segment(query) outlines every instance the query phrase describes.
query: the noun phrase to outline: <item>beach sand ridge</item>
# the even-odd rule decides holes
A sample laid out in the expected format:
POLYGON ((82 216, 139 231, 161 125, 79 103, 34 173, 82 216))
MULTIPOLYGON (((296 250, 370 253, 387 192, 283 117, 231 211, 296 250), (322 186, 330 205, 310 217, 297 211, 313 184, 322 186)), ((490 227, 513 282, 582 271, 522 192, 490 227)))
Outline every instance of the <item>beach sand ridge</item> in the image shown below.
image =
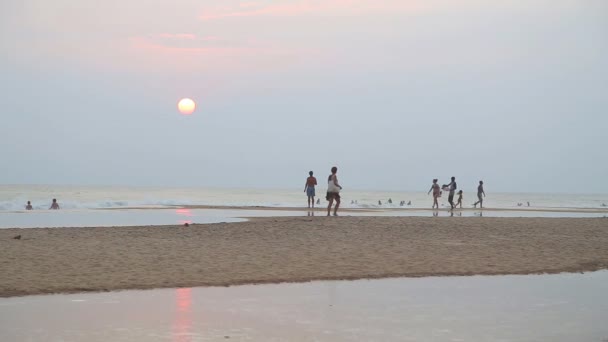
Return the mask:
POLYGON ((246 222, 183 226, 111 227, 82 228, 0 229, 0 297, 35 294, 201 286, 221 286, 245 284, 396 277, 523 274, 595 271, 608 268, 608 218, 546 218, 338 217, 287 217, 255 218, 246 222), (21 240, 12 239, 17 235, 23 235, 21 240))

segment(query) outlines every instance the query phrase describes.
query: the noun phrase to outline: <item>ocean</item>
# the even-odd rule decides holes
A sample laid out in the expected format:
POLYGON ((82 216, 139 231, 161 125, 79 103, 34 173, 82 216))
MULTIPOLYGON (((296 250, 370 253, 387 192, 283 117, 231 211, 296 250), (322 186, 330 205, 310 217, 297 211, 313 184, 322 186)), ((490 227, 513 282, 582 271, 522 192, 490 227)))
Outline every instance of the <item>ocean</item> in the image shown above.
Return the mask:
MULTIPOLYGON (((138 208, 142 207, 159 208, 169 208, 177 206, 219 206, 274 207, 278 208, 293 207, 302 207, 307 205, 307 199, 302 187, 290 189, 243 189, 143 187, 26 185, 0 185, 0 211, 23 211, 27 201, 31 201, 35 210, 49 209, 53 198, 57 199, 62 209, 138 208)), ((565 194, 533 193, 492 193, 489 188, 483 205, 488 208, 503 209, 527 207, 529 202, 531 208, 592 209, 606 208, 608 204, 608 194, 565 194)), ((399 192, 352 190, 346 189, 341 193, 343 208, 409 208, 416 209, 431 208, 433 197, 425 192, 399 192), (387 202, 392 199, 392 205, 387 202), (400 206, 402 200, 405 204, 400 206)), ((463 208, 470 208, 477 199, 475 189, 464 193, 463 208)), ((324 188, 317 188, 317 198, 321 199, 320 206, 326 205, 324 188)), ((442 207, 449 206, 447 202, 447 193, 439 200, 442 207)))
MULTIPOLYGON (((245 217, 323 215, 322 211, 313 212, 302 209, 307 207, 307 198, 302 188, 284 189, 236 189, 92 186, 20 185, 1 185, 0 190, 0 228, 75 227, 198 224, 242 221, 245 217), (57 199, 62 210, 49 210, 53 197, 57 199), (25 211, 26 201, 32 201, 33 211, 25 211)), ((608 195, 576 194, 488 193, 484 205, 484 210, 473 210, 472 203, 477 200, 476 193, 464 193, 463 210, 448 211, 447 195, 440 198, 440 210, 431 212, 432 197, 424 192, 398 192, 351 190, 345 189, 342 193, 342 208, 355 210, 343 211, 341 215, 408 216, 461 216, 513 217, 608 217, 608 195)), ((324 188, 318 188, 317 193, 320 202, 317 207, 322 208, 327 206, 324 188)))

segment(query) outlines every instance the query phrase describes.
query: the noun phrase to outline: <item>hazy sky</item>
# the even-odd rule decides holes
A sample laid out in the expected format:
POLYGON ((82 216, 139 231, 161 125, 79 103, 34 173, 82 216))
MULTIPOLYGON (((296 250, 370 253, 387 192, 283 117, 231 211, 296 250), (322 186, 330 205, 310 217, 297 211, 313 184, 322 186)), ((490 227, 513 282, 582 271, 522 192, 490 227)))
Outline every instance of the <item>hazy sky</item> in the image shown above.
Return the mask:
POLYGON ((2 161, 0 184, 71 184, 301 188, 310 169, 324 182, 331 166, 337 165, 344 189, 427 190, 433 177, 446 184, 450 176, 456 176, 461 188, 473 192, 479 178, 485 180, 487 191, 574 192, 608 192, 608 1, 602 0, 383 0, 268 0, 264 1, 68 0, 0 1, 0 141, 2 161), (181 97, 191 97, 199 104, 193 116, 181 116, 175 106, 181 97))

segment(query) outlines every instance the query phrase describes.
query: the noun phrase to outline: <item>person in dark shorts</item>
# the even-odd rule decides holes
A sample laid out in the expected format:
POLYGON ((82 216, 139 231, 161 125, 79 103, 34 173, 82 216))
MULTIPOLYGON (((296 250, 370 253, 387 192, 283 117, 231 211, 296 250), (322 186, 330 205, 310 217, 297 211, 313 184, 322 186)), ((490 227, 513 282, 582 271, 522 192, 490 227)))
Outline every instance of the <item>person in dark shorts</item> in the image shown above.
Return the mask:
POLYGON ((337 174, 337 167, 333 166, 331 170, 331 174, 328 178, 328 185, 326 198, 329 202, 327 210, 327 216, 330 216, 332 206, 335 200, 336 204, 334 210, 334 216, 338 216, 337 213, 340 203, 340 195, 339 193, 342 188, 338 182, 337 174))
POLYGON ((480 206, 480 208, 483 208, 483 198, 484 196, 485 198, 485 192, 483 188, 483 181, 479 181, 478 191, 477 193, 478 201, 473 204, 476 209, 477 204, 481 205, 480 206), (482 198, 482 194, 483 196, 482 198))
POLYGON ((313 177, 313 171, 309 171, 309 176, 306 181, 305 185, 304 192, 306 192, 308 199, 308 208, 314 208, 315 200, 314 202, 315 192, 315 186, 317 185, 317 181, 315 177, 313 177))
POLYGON ((453 201, 456 189, 457 189, 457 184, 455 180, 455 177, 451 177, 451 181, 448 185, 447 183, 447 187, 449 190, 448 202, 450 203, 451 207, 451 209, 454 209, 455 205, 453 201))

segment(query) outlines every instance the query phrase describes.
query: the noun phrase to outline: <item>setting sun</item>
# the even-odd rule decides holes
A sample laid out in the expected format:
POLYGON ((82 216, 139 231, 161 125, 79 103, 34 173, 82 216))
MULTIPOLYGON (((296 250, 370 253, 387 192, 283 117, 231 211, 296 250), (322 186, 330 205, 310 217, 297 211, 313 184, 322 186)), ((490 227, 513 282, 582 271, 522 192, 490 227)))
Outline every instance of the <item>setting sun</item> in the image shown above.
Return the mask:
POLYGON ((182 98, 178 103, 178 109, 182 114, 189 115, 193 113, 196 107, 195 103, 192 99, 188 98, 182 98))

